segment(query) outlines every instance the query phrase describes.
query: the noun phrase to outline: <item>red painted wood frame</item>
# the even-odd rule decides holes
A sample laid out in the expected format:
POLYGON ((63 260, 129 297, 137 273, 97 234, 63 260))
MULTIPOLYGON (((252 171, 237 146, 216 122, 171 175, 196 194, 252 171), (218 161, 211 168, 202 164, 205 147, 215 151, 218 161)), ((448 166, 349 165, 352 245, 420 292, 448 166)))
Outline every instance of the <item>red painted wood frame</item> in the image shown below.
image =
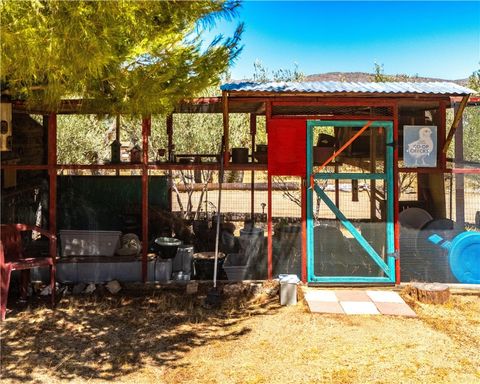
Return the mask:
POLYGON ((229 142, 229 105, 228 92, 224 91, 222 93, 222 102, 223 124, 223 129, 224 151, 224 167, 228 167, 230 156, 229 149, 230 151, 229 142))
MULTIPOLYGON (((356 99, 341 99, 329 98, 316 101, 305 102, 301 99, 293 101, 280 101, 266 100, 266 112, 267 134, 270 119, 292 118, 304 120, 306 126, 306 121, 318 118, 322 118, 322 116, 285 116, 281 115, 275 116, 271 116, 272 105, 295 106, 381 106, 393 108, 393 116, 374 116, 376 120, 393 121, 394 129, 394 180, 398 180, 398 104, 397 100, 376 99, 364 99, 360 100, 356 99)), ((301 210, 302 244, 302 257, 301 278, 302 282, 306 282, 307 278, 306 229, 306 186, 309 181, 307 175, 302 180, 301 210)), ((267 258, 268 272, 268 279, 272 279, 272 244, 272 189, 271 176, 269 173, 268 178, 268 252, 267 258)), ((398 219, 399 211, 398 202, 394 206, 394 242, 395 254, 399 255, 399 226, 398 219)), ((364 120, 366 116, 328 116, 328 120, 364 120)), ((396 284, 400 284, 400 261, 397 257, 395 261, 396 279, 396 284)), ((398 201, 399 193, 398 183, 394 183, 394 202, 398 201)), ((369 120, 374 118, 369 116, 369 120)))
MULTIPOLYGON (((250 127, 251 143, 252 147, 251 151, 252 155, 251 159, 252 163, 254 162, 255 142, 257 127, 257 120, 256 122, 257 116, 254 114, 250 114, 250 127)), ((255 210, 254 206, 255 198, 255 172, 252 168, 251 175, 251 215, 252 225, 255 221, 255 210)))
MULTIPOLYGON (((146 120, 142 120, 142 142, 147 149, 144 153, 142 164, 132 165, 57 165, 56 136, 57 125, 55 113, 50 113, 48 121, 48 165, 2 165, 2 169, 35 170, 48 170, 50 190, 49 203, 49 221, 50 231, 56 234, 56 203, 57 193, 56 189, 57 181, 56 177, 58 169, 142 169, 142 221, 146 230, 143 234, 142 239, 148 238, 148 169, 172 169, 180 167, 172 164, 156 165, 148 165, 148 138, 150 127, 146 120)), ((271 114, 272 102, 276 105, 316 105, 343 106, 347 105, 354 106, 394 106, 394 138, 395 142, 394 153, 394 175, 398 181, 398 172, 435 173, 447 173, 480 174, 480 169, 464 168, 446 169, 446 163, 442 158, 440 164, 444 164, 443 169, 434 168, 398 169, 398 102, 406 98, 393 99, 365 98, 360 99, 344 97, 340 98, 324 97, 289 97, 287 102, 284 97, 264 97, 260 98, 242 97, 231 97, 227 102, 225 93, 223 111, 226 118, 224 129, 228 140, 228 102, 233 103, 242 101, 265 101, 267 124, 268 129, 268 120, 272 118, 271 114)), ((269 176, 268 233, 268 278, 272 279, 272 247, 271 238, 272 234, 271 211, 271 181, 269 176)), ((439 98, 423 98, 420 100, 440 102, 440 112, 439 137, 443 137, 447 133, 444 119, 447 100, 439 100, 439 98)), ((395 238, 395 252, 399 251, 398 204, 395 204, 394 218, 395 238)), ((146 268, 147 264, 146 254, 142 254, 142 278, 146 279, 147 272, 146 268)), ((306 267, 306 254, 302 247, 302 276, 306 267)), ((345 120, 348 116, 328 116, 332 120, 345 120)), ((398 283, 400 278, 400 264, 397 258, 396 266, 398 283)), ((302 215, 306 214, 305 201, 302 195, 302 215)), ((391 117, 375 116, 375 120, 391 120, 391 117)), ((394 186, 395 201, 398 201, 398 185, 394 186)), ((298 116, 275 116, 274 118, 298 118, 298 116)), ((315 118, 315 116, 301 116, 303 120, 315 118)), ((358 116, 349 116, 348 119, 358 119, 358 116)), ((252 168, 265 169, 261 165, 252 168)), ((51 245, 56 248, 56 244, 51 245)))
MULTIPOLYGON (((48 144, 48 163, 49 185, 49 233, 56 235, 57 233, 56 212, 57 190, 57 116, 55 113, 51 113, 48 117, 48 132, 47 136, 48 144)), ((51 255, 56 255, 57 245, 57 239, 56 236, 51 238, 49 242, 51 255)), ((56 258, 53 256, 53 263, 55 269, 56 258)))
POLYGON ((373 121, 369 121, 357 132, 348 140, 336 151, 326 160, 325 160, 323 164, 319 166, 317 172, 319 172, 323 169, 338 156, 349 146, 371 125, 373 121))
MULTIPOLYGON (((57 198, 57 169, 62 168, 57 163, 57 115, 53 113, 48 116, 48 163, 47 167, 43 166, 38 167, 32 166, 25 167, 22 169, 48 169, 49 177, 49 228, 50 232, 56 234, 57 230, 56 204, 57 198)), ((142 248, 142 279, 146 283, 147 277, 148 228, 148 136, 150 135, 151 121, 151 117, 146 117, 142 119, 142 133, 143 155, 141 167, 142 171, 142 240, 144 245, 142 248)), ((57 245, 57 241, 54 237, 50 242, 50 251, 56 254, 57 245)))
POLYGON ((148 155, 148 137, 150 136, 151 124, 151 118, 149 116, 142 119, 142 147, 143 151, 142 166, 142 245, 142 279, 144 283, 147 281, 148 271, 148 242, 149 226, 148 228, 149 216, 148 212, 149 206, 149 202, 148 191, 149 187, 148 155))
POLYGON ((307 223, 306 200, 307 202, 306 193, 307 180, 304 178, 302 178, 301 191, 301 200, 302 204, 301 215, 302 248, 301 263, 301 278, 302 282, 307 283, 307 237, 306 239, 307 228, 306 221, 307 223))
POLYGON ((442 150, 445 145, 447 133, 446 124, 446 103, 443 101, 439 101, 439 125, 438 142, 437 146, 438 150, 438 157, 437 159, 439 166, 437 167, 444 171, 446 168, 446 153, 442 150))
POLYGON ((273 236, 272 217, 272 176, 268 173, 268 202, 267 200, 268 205, 267 212, 268 216, 267 225, 267 245, 268 243, 267 250, 267 277, 270 281, 273 277, 273 265, 272 261, 273 241, 272 234, 273 236))
POLYGON ((397 256, 395 260, 395 284, 399 285, 401 281, 401 277, 400 258, 398 257, 400 253, 400 227, 398 217, 399 219, 399 170, 398 163, 399 155, 398 151, 399 129, 399 116, 398 103, 395 103, 394 107, 393 124, 394 151, 393 156, 393 163, 394 167, 393 172, 393 176, 394 184, 393 182, 394 213, 393 217, 394 221, 394 251, 397 256))

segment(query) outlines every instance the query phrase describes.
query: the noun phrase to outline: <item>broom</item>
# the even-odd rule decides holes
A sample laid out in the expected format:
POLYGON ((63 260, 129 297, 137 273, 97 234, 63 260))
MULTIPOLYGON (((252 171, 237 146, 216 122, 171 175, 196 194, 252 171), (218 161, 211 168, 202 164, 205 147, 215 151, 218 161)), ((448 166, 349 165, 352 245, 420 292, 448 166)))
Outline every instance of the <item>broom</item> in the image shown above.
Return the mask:
POLYGON ((225 140, 223 136, 220 151, 220 160, 219 183, 219 188, 217 210, 216 235, 215 248, 214 265, 213 284, 213 288, 208 291, 205 301, 205 306, 209 308, 218 308, 221 303, 221 293, 217 286, 218 253, 219 245, 220 231, 221 209, 221 202, 222 186, 224 174, 224 158, 223 160, 225 140))

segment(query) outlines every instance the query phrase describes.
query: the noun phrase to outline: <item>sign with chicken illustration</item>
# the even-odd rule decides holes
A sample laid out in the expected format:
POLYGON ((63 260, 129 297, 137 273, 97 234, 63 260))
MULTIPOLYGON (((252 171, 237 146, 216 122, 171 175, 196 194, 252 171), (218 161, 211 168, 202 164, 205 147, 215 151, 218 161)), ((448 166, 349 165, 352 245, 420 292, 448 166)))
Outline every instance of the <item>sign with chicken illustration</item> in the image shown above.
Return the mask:
POLYGON ((404 166, 408 168, 427 167, 436 167, 437 163, 437 126, 428 126, 406 125, 405 124, 403 133, 404 143, 404 166))

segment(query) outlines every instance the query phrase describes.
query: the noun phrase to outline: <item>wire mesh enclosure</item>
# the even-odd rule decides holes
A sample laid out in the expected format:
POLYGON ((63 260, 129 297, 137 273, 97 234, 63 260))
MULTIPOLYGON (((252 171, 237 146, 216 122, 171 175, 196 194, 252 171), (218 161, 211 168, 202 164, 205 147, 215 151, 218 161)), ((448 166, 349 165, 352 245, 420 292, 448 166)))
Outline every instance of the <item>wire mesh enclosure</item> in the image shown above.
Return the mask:
POLYGON ((301 222, 302 212, 301 189, 302 187, 301 178, 297 177, 274 176, 272 182, 272 222, 273 226, 272 249, 272 266, 273 276, 277 276, 280 274, 294 274, 301 277, 302 245, 302 231, 301 222))
POLYGON ((480 232, 480 188, 478 174, 455 174, 451 173, 439 174, 439 178, 415 173, 401 174, 400 180, 409 179, 408 187, 401 188, 399 221, 400 225, 400 260, 402 281, 417 281, 457 283, 461 282, 452 272, 450 260, 450 249, 445 242, 452 242, 456 237, 465 232, 480 232), (439 193, 433 196, 425 193, 422 185, 436 180, 439 193), (440 237, 445 245, 437 244, 433 240, 436 236, 440 237))
POLYGON ((219 171, 211 171, 185 170, 183 171, 172 171, 170 180, 171 190, 172 212, 175 216, 185 221, 192 231, 192 243, 195 248, 195 252, 203 252, 214 251, 215 245, 217 214, 220 208, 220 251, 227 255, 232 254, 245 253, 247 270, 244 277, 250 279, 267 279, 267 231, 268 193, 267 174, 263 171, 226 171, 222 184, 221 199, 219 208, 219 171))
POLYGON ((386 117, 393 116, 393 107, 356 106, 337 106, 315 105, 302 105, 298 106, 294 105, 278 105, 272 104, 272 116, 287 116, 291 115, 302 116, 354 116, 363 117, 384 116, 386 117))

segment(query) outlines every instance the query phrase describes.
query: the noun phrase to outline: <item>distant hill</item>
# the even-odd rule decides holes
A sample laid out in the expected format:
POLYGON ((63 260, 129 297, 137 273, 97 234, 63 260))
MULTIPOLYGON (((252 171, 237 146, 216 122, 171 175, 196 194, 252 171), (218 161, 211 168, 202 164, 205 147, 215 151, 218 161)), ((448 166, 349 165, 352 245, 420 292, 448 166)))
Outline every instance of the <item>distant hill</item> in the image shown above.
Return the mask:
MULTIPOLYGON (((305 75, 305 81, 338 81, 361 82, 373 82, 375 75, 370 73, 360 72, 331 72, 327 73, 305 75)), ((465 86, 468 84, 468 78, 455 80, 449 80, 437 78, 415 76, 399 75, 385 75, 383 76, 387 77, 393 81, 422 82, 450 82, 465 86)))

